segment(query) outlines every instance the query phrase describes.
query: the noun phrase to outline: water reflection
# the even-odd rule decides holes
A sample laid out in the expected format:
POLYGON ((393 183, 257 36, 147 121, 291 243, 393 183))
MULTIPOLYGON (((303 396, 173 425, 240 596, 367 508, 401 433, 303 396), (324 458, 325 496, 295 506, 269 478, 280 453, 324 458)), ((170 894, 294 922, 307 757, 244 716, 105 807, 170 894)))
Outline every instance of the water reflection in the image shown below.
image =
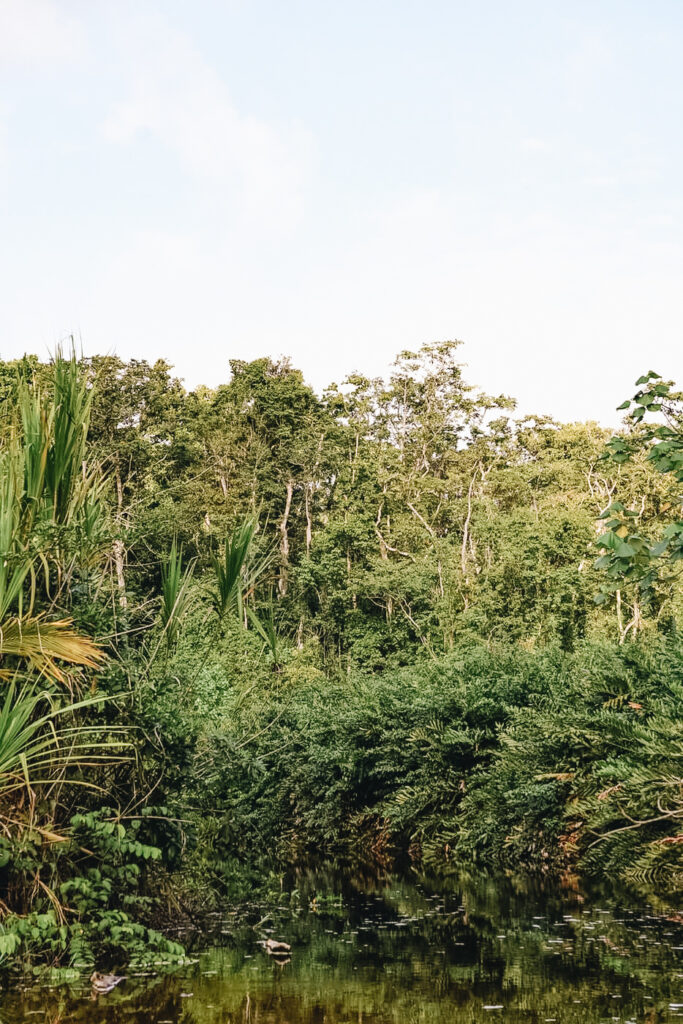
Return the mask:
MULTIPOLYGON (((379 885, 348 882, 336 887, 337 899, 315 878, 299 879, 300 906, 278 908, 259 929, 218 919, 211 949, 196 954, 197 962, 168 977, 133 976, 108 995, 92 999, 88 980, 60 987, 20 986, 6 993, 0 1001, 1 1024, 57 1022, 163 1024, 453 1024, 501 1020, 509 1022, 670 1021, 683 1016, 683 928, 677 916, 623 908, 613 900, 581 901, 580 897, 519 891, 507 883, 491 882, 433 890, 427 885, 392 881, 379 885), (292 944, 290 957, 273 958, 262 943, 268 938, 292 944)), ((263 908, 253 907, 253 922, 263 916, 263 908)))

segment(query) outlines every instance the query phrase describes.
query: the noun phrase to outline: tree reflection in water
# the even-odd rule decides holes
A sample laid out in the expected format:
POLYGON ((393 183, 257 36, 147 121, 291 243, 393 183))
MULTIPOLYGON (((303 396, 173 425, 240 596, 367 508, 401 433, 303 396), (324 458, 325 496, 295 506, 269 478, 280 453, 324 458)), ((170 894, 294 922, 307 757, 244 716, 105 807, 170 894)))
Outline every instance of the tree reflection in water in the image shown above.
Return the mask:
MULTIPOLYGON (((341 899, 331 899, 319 877, 297 880, 302 896, 299 907, 275 909, 267 926, 274 939, 292 943, 290 959, 277 961, 270 957, 254 929, 248 923, 198 955, 195 963, 168 976, 132 977, 111 993, 92 999, 87 976, 74 985, 14 984, 0 1000, 0 1022, 107 1024, 379 1024, 467 1024, 504 1020, 508 1022, 672 1021, 683 1016, 683 945, 683 928, 676 914, 624 908, 615 898, 583 901, 577 894, 530 892, 499 880, 437 888, 396 880, 374 883, 347 880, 334 886, 341 899)), ((254 922, 263 914, 263 908, 253 907, 254 922)), ((207 934, 197 938, 208 944, 214 940, 207 934)))

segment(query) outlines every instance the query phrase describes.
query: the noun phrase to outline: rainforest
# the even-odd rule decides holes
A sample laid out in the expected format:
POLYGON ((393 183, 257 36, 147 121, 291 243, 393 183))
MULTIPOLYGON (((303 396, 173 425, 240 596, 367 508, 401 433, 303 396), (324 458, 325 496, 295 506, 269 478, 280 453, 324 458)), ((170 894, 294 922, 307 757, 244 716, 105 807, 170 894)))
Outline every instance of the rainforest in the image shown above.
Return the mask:
POLYGON ((461 876, 535 880, 575 894, 599 878, 669 913, 683 889, 683 508, 683 398, 673 383, 644 367, 631 399, 603 383, 624 421, 617 433, 593 423, 558 423, 543 415, 519 417, 511 396, 486 394, 468 383, 458 342, 446 341, 399 354, 386 380, 355 374, 317 394, 287 359, 231 360, 223 385, 187 391, 168 363, 81 356, 69 347, 45 361, 29 355, 0 367, 0 972, 182 965, 188 952, 178 922, 199 922, 227 907, 288 905, 300 898, 302 872, 433 877, 452 887, 461 876))

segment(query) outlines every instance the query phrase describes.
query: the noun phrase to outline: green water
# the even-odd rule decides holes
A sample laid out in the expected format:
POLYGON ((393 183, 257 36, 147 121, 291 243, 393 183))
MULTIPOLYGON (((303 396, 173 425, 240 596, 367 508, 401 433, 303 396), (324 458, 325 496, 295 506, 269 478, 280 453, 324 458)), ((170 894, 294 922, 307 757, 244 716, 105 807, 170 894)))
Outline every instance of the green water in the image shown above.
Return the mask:
MULTIPOLYGON (((276 910, 259 932, 228 914, 218 916, 202 935, 182 935, 183 941, 195 946, 193 963, 169 975, 132 975, 110 994, 93 998, 86 977, 68 985, 14 983, 0 998, 0 1020, 3 1024, 76 1021, 85 1024, 128 1022, 135 1024, 370 1024, 442 1024, 502 1021, 511 1022, 673 1021, 683 1016, 683 927, 676 914, 658 914, 650 908, 626 905, 621 900, 519 890, 508 883, 482 882, 474 886, 453 885, 447 890, 395 880, 371 884, 347 882, 328 888, 310 879, 300 883, 300 901, 276 910), (288 962, 276 963, 258 943, 269 935, 293 946, 288 962)), ((263 907, 250 909, 253 922, 263 915, 263 907)))

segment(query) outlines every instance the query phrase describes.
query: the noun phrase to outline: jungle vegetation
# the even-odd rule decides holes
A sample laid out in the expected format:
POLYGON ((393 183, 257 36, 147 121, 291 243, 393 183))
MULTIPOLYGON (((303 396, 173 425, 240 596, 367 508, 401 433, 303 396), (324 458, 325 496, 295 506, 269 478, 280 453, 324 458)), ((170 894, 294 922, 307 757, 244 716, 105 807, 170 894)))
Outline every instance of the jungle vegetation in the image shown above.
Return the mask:
POLYGON ((683 554, 683 396, 651 370, 641 377, 615 437, 593 423, 560 424, 545 416, 517 418, 511 398, 484 394, 466 383, 456 341, 400 353, 386 381, 355 374, 318 396, 286 359, 232 360, 226 384, 187 392, 168 364, 59 353, 48 363, 31 356, 0 365, 0 965, 157 963, 184 955, 158 922, 236 900, 298 865, 320 862, 452 872, 463 868, 543 872, 568 884, 597 873, 667 901, 683 890, 683 602, 679 571, 683 554))

